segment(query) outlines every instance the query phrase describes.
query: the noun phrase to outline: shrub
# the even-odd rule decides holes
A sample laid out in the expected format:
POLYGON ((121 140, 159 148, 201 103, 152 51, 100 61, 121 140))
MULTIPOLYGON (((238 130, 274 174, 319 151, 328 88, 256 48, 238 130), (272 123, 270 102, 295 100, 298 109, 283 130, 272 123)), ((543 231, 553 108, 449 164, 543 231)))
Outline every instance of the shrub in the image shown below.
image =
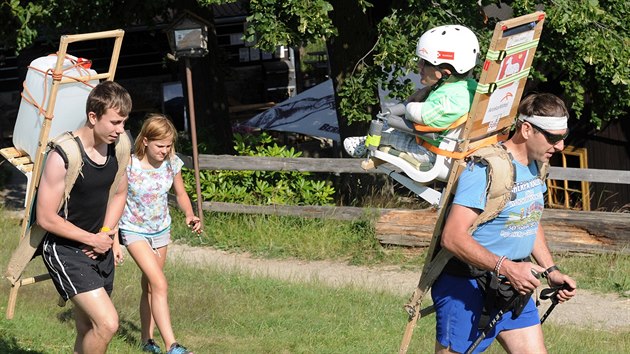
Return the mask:
MULTIPOLYGON (((273 204, 290 205, 329 205, 333 204, 334 189, 329 181, 317 180, 309 173, 305 172, 287 171, 278 172, 270 171, 234 171, 228 170, 212 171, 200 171, 200 182, 203 199, 207 201, 226 202, 255 205, 269 205, 273 204)), ((239 156, 260 156, 294 158, 300 157, 301 153, 284 146, 279 146, 269 134, 263 132, 259 135, 247 135, 235 134, 235 150, 239 156)), ((194 172, 185 168, 182 172, 187 192, 196 199, 194 172)))

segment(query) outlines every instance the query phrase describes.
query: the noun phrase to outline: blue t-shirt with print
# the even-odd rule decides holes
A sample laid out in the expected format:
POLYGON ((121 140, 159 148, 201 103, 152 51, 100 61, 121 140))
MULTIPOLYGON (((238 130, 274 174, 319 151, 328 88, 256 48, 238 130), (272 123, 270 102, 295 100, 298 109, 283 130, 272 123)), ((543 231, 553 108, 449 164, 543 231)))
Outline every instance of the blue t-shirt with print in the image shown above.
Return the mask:
MULTIPOLYGON (((546 185, 538 176, 538 168, 535 161, 526 166, 513 160, 516 176, 516 180, 512 191, 516 198, 508 202, 504 208, 496 218, 480 225, 473 233, 473 238, 479 243, 494 254, 500 256, 505 256, 512 260, 525 258, 532 253, 537 231, 544 207, 544 199, 543 195, 546 191, 546 185)), ((461 173, 453 203, 467 207, 484 210, 486 201, 487 167, 478 163, 469 163, 468 167, 461 173)))

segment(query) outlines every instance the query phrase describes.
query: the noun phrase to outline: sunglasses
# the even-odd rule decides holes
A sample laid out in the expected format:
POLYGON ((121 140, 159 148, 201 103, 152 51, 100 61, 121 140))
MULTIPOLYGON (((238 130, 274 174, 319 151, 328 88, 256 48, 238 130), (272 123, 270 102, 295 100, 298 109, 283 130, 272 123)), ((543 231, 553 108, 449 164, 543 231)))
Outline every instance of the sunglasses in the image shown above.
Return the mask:
POLYGON ((529 124, 536 130, 542 134, 545 138, 549 144, 554 145, 561 141, 566 139, 567 138, 569 134, 569 130, 567 128, 567 131, 563 134, 554 134, 549 132, 530 122, 526 122, 529 124))

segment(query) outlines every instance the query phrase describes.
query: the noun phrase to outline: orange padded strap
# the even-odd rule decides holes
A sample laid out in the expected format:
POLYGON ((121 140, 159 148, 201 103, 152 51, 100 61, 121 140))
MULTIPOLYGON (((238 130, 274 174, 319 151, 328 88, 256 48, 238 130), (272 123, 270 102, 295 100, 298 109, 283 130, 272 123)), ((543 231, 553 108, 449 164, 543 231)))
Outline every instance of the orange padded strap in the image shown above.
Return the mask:
POLYGON ((442 128, 432 127, 426 125, 415 123, 414 122, 414 126, 415 130, 420 132, 427 133, 439 132, 447 130, 453 129, 465 123, 468 118, 468 113, 466 113, 456 120, 450 125, 446 127, 442 128))
POLYGON ((461 159, 467 156, 472 153, 476 150, 484 146, 490 145, 496 143, 501 140, 505 140, 505 136, 495 134, 480 140, 478 145, 474 148, 463 152, 455 151, 450 151, 441 149, 425 141, 422 142, 422 146, 428 150, 438 155, 444 156, 450 158, 461 159))

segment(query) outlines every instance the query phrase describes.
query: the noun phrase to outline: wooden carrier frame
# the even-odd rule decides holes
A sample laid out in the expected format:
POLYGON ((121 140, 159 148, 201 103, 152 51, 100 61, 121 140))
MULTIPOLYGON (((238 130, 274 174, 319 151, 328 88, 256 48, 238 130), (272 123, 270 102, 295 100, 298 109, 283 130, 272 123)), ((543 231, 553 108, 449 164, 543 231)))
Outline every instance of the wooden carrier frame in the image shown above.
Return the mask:
MULTIPOLYGON (((56 64, 52 73, 52 87, 45 100, 47 102, 39 138, 38 146, 34 157, 13 147, 2 149, 0 153, 19 170, 25 174, 30 181, 27 188, 24 214, 22 222, 20 243, 12 255, 6 271, 5 276, 12 285, 9 296, 6 313, 6 319, 13 319, 19 289, 22 286, 36 283, 50 278, 49 274, 45 274, 24 278, 23 273, 26 267, 33 257, 46 232, 32 222, 33 218, 34 200, 43 168, 47 144, 51 140, 49 136, 57 95, 60 85, 72 83, 103 79, 113 81, 119 57, 124 31, 118 28, 117 30, 61 36, 56 64), (108 72, 90 76, 72 77, 63 77, 63 66, 69 44, 78 42, 95 40, 113 38, 114 43, 108 72)), ((59 304, 64 304, 61 298, 59 304)))
POLYGON ((406 353, 408 349, 414 329, 419 318, 435 311, 431 306, 421 310, 421 301, 452 255, 440 246, 441 235, 446 219, 448 206, 452 201, 454 192, 453 187, 466 164, 464 156, 483 146, 492 143, 486 138, 494 136, 505 139, 516 118, 519 105, 542 30, 545 14, 541 11, 497 23, 485 58, 470 112, 455 148, 455 152, 463 157, 453 158, 446 185, 443 191, 439 193, 413 179, 394 171, 383 165, 383 161, 373 156, 363 165, 381 169, 422 197, 429 196, 434 200, 437 193, 439 213, 421 275, 418 284, 405 308, 409 316, 408 322, 399 349, 399 353, 406 353))

